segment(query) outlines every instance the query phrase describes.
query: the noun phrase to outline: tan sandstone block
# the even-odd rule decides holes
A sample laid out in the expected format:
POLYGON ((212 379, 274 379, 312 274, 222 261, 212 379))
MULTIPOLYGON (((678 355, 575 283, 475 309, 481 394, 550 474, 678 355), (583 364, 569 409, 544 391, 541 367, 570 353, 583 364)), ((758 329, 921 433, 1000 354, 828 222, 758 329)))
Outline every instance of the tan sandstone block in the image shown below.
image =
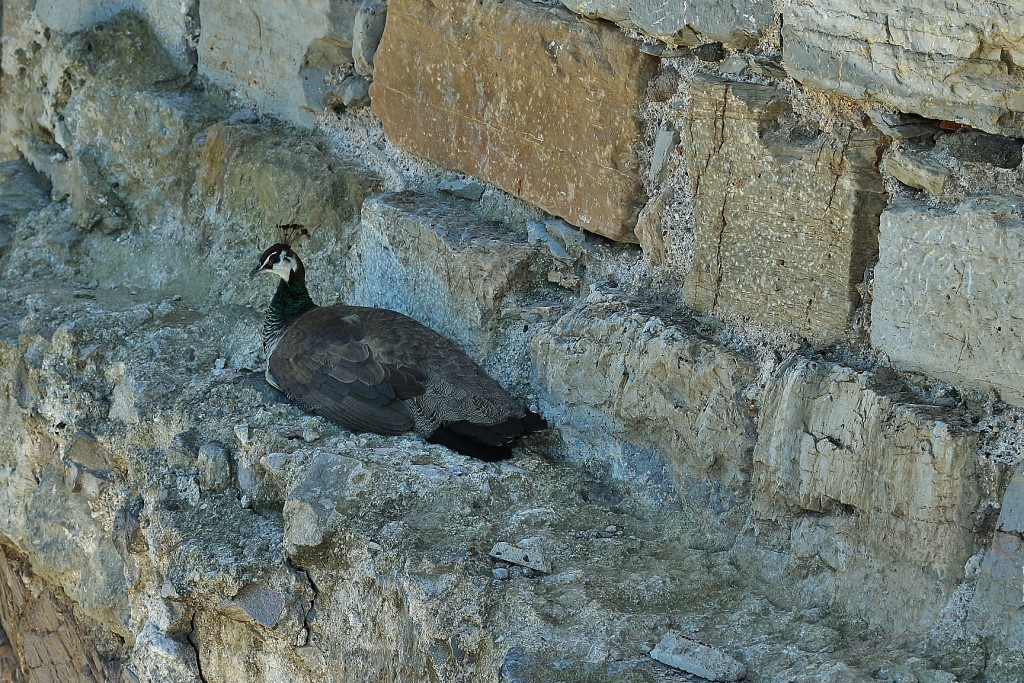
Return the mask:
POLYGON ((826 345, 842 338, 849 318, 859 301, 854 285, 862 280, 864 268, 877 250, 878 219, 886 201, 877 164, 883 138, 875 131, 836 128, 830 133, 809 129, 797 123, 781 124, 790 108, 786 95, 775 87, 706 78, 694 81, 683 147, 687 151, 696 213, 694 266, 685 285, 686 302, 698 310, 735 314, 792 330, 816 344, 826 345))
POLYGON ((620 241, 636 242, 632 229, 644 199, 636 150, 643 142, 637 111, 657 60, 639 52, 637 44, 616 29, 575 19, 562 9, 516 0, 478 2, 395 0, 389 4, 387 26, 376 59, 371 103, 389 138, 404 149, 447 168, 467 172, 580 227, 620 241))

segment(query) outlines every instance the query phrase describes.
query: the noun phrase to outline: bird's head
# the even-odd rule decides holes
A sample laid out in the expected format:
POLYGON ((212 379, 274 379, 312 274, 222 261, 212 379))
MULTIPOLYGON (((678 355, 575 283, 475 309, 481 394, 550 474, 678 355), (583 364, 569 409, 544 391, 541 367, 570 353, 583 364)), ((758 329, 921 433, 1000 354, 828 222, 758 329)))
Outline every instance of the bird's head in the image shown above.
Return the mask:
POLYGON ((262 273, 273 273, 287 283, 294 273, 302 273, 304 268, 302 263, 297 254, 287 244, 279 243, 267 248, 260 257, 257 266, 249 272, 251 276, 262 273))

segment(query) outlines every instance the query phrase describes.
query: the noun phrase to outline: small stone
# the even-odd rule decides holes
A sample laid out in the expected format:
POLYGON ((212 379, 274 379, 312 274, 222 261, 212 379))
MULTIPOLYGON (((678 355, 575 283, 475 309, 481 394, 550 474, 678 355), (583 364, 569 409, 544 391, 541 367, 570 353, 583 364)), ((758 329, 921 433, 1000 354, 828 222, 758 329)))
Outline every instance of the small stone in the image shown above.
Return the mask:
POLYGON ((721 42, 709 42, 698 46, 692 49, 693 56, 702 61, 707 62, 720 62, 728 55, 721 42))
POLYGON ((242 446, 248 446, 251 442, 251 430, 248 424, 242 424, 234 426, 234 432, 237 439, 242 446))
POLYGON ((873 110, 868 112, 868 116, 873 124, 888 136, 897 139, 909 139, 933 136, 939 129, 938 122, 920 117, 904 114, 900 112, 882 112, 873 110))
POLYGON ((671 99, 675 94, 678 88, 681 78, 679 71, 674 66, 668 65, 663 65, 649 83, 648 88, 647 95, 650 100, 656 102, 665 102, 671 99))
POLYGON ((444 180, 438 184, 438 190, 454 196, 472 201, 479 201, 482 197, 486 187, 480 182, 457 180, 444 180))
POLYGON ((911 152, 898 149, 893 151, 883 160, 882 169, 890 174, 900 182, 910 187, 925 190, 933 195, 940 195, 945 188, 951 172, 929 152, 911 152))
POLYGON ((747 673, 744 665, 722 651, 691 639, 676 631, 670 631, 664 635, 660 642, 650 653, 652 658, 664 664, 712 681, 734 682, 742 679, 747 673))
POLYGON ((505 542, 499 542, 494 545, 489 554, 493 558, 498 559, 545 573, 550 573, 551 570, 550 565, 542 555, 542 554, 535 550, 528 551, 505 542))
POLYGON ((358 109, 366 106, 370 104, 369 88, 369 82, 366 78, 356 75, 352 75, 347 77, 341 82, 340 99, 343 106, 348 109, 358 109))
POLYGON ((267 455, 260 459, 260 463, 268 472, 278 476, 283 476, 287 464, 291 458, 290 454, 275 452, 267 455))
POLYGON ((225 120, 228 125, 241 124, 250 124, 258 122, 259 119, 257 114, 253 110, 246 108, 247 109, 242 109, 234 113, 225 120))
POLYGON ((605 531, 610 533, 614 533, 618 532, 618 529, 616 525, 610 525, 606 526, 605 531))
POLYGON ((649 181, 656 186, 662 185, 667 174, 669 158, 672 152, 679 143, 679 134, 666 123, 662 123, 655 136, 648 177, 649 181))
POLYGON ((503 567, 499 567, 492 570, 492 575, 495 580, 505 580, 509 579, 510 575, 509 570, 503 567))
POLYGON ((966 131, 941 137, 937 142, 939 147, 961 161, 979 163, 987 163, 999 168, 1012 169, 1020 165, 1024 156, 1021 140, 977 131, 966 131))
POLYGON ((197 464, 199 471, 199 483, 202 490, 207 491, 223 491, 229 486, 231 481, 230 472, 229 454, 226 448, 216 442, 208 442, 200 447, 197 459, 197 464))

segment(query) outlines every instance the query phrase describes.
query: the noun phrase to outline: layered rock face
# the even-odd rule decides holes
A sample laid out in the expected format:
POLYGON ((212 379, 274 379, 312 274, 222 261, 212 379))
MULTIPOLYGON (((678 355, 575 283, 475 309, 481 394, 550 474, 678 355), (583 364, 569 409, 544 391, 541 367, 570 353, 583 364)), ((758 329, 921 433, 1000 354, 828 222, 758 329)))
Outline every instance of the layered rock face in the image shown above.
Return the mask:
POLYGON ((4 1, 0 71, 0 443, 0 681, 659 681, 1018 681, 1024 664, 1020 577, 1024 560, 1024 433, 1019 252, 1024 185, 1016 81, 1020 30, 1004 8, 960 3, 968 28, 942 28, 943 8, 844 7, 807 3, 482 2, 350 1, 51 2, 4 1), (414 437, 355 434, 301 411, 265 383, 259 326, 274 286, 245 276, 264 247, 288 239, 304 257, 313 298, 399 309, 454 339, 552 427, 520 443, 511 462, 480 463, 414 437))

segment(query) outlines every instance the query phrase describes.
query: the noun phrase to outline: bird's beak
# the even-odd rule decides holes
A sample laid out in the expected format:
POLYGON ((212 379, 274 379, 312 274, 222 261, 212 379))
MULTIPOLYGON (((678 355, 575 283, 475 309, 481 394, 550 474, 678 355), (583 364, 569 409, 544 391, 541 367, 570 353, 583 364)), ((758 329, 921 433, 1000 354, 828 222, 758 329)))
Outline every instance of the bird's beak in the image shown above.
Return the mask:
POLYGON ((262 265, 258 265, 253 269, 249 272, 249 276, 251 277, 256 275, 265 270, 263 266, 262 265))

